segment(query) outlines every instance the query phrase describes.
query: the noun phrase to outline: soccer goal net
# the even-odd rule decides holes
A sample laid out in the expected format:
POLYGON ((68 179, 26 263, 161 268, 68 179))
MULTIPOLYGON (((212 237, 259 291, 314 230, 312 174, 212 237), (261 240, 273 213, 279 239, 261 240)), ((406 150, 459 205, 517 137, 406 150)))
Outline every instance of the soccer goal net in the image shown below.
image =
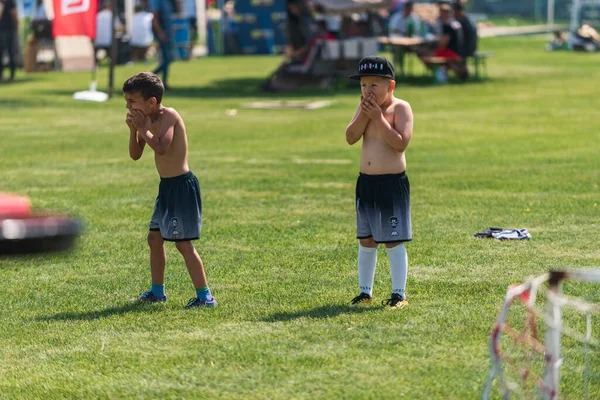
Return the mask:
POLYGON ((528 279, 522 283, 509 287, 497 321, 493 328, 490 341, 491 365, 482 397, 486 399, 600 399, 600 268, 594 269, 575 269, 553 270, 546 274, 528 279))

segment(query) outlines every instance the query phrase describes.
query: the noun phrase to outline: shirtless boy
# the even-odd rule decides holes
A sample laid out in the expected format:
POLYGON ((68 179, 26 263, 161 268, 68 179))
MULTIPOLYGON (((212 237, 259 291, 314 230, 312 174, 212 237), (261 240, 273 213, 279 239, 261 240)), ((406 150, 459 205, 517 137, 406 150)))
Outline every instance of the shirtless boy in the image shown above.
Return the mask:
POLYGON ((197 179, 188 167, 188 146, 185 126, 183 120, 176 110, 162 105, 164 85, 154 73, 144 72, 133 76, 124 82, 123 89, 127 111, 126 122, 130 130, 129 149, 130 156, 134 161, 140 159, 147 144, 154 152, 155 163, 160 179, 159 190, 149 228, 147 240, 150 248, 151 289, 131 300, 137 302, 165 302, 167 298, 164 288, 166 257, 164 241, 172 241, 183 257, 190 276, 196 290, 196 296, 189 301, 185 308, 215 307, 217 303, 209 290, 202 261, 191 241, 199 239, 202 222, 202 208, 200 188, 197 179))
POLYGON ((393 64, 384 57, 370 56, 359 61, 358 72, 349 78, 360 80, 361 88, 361 99, 354 116, 346 129, 346 140, 351 146, 363 138, 360 161, 360 172, 356 187, 356 210, 357 236, 359 240, 358 261, 359 295, 352 299, 352 304, 371 304, 373 299, 372 289, 376 264, 378 243, 385 244, 390 264, 390 270, 392 281, 392 296, 381 303, 392 308, 402 308, 408 304, 405 293, 408 267, 408 259, 404 243, 412 240, 410 212, 410 194, 409 181, 405 171, 406 165, 405 151, 412 136, 413 118, 411 107, 407 102, 395 97, 393 92, 395 87, 395 72, 393 64))

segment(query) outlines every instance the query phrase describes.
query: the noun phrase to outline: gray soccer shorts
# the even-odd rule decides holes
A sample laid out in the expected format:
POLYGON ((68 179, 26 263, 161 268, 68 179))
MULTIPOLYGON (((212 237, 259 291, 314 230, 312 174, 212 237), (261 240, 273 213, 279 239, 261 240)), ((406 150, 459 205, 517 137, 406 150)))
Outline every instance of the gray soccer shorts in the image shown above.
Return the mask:
POLYGON ((150 231, 160 231, 163 239, 169 241, 182 241, 199 239, 202 223, 202 207, 200 187, 197 179, 193 173, 190 171, 185 174, 170 178, 161 178, 158 195, 156 199, 154 211, 149 226, 150 231))
POLYGON ((396 174, 372 175, 360 173, 356 187, 356 207, 357 239, 364 239, 372 237, 376 243, 406 242, 412 240, 412 236, 410 212, 410 188, 408 176, 404 173, 396 174))

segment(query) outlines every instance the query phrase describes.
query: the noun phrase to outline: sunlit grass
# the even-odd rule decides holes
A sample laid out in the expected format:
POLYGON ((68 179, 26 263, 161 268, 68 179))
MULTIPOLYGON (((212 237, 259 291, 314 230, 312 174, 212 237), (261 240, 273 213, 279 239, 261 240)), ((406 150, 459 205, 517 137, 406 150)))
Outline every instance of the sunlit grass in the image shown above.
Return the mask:
MULTIPOLYGON (((414 241, 409 246, 408 308, 396 314, 376 306, 358 309, 346 306, 357 292, 354 187, 358 172, 359 148, 345 144, 344 130, 355 109, 359 94, 358 88, 329 92, 308 90, 281 98, 329 98, 336 103, 321 110, 258 110, 241 108, 242 103, 265 98, 256 87, 280 59, 268 57, 207 58, 176 64, 164 103, 179 110, 188 128, 191 167, 200 180, 204 204, 203 236, 196 245, 205 263, 211 288, 220 304, 217 309, 188 312, 182 308, 194 292, 182 259, 172 245, 168 247, 167 304, 136 307, 126 301, 149 286, 148 252, 145 237, 159 180, 149 152, 138 163, 128 159, 124 101, 118 97, 100 105, 72 101, 72 92, 88 87, 89 73, 56 73, 22 76, 19 83, 0 86, 1 190, 29 195, 35 207, 77 215, 87 227, 74 253, 0 260, 0 398, 223 398, 466 399, 480 396, 489 364, 488 337, 508 285, 558 266, 599 266, 598 231, 600 216, 598 145, 600 128, 595 101, 600 54, 545 53, 543 38, 482 39, 481 48, 495 53, 488 63, 490 80, 442 86, 398 82, 396 95, 410 101, 415 115, 415 133, 407 152, 411 192, 414 241), (533 238, 527 242, 503 242, 473 239, 472 234, 491 226, 529 229, 533 238), (225 109, 238 109, 237 117, 226 116, 225 109)), ((386 253, 380 252, 374 292, 377 302, 388 296, 391 289, 386 253)), ((117 84, 138 71, 139 66, 117 68, 117 84)), ((107 70, 100 70, 100 90, 105 90, 107 70)), ((595 382, 589 398, 600 397, 600 383, 595 382)))

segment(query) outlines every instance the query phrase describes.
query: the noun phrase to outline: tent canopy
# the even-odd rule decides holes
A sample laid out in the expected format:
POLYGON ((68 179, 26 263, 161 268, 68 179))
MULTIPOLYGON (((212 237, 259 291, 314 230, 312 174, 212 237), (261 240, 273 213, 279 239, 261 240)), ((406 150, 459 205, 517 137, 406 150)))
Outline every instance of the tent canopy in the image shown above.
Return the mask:
POLYGON ((385 8, 393 5, 393 0, 313 0, 313 4, 321 6, 326 14, 345 14, 377 10, 375 9, 385 8))

